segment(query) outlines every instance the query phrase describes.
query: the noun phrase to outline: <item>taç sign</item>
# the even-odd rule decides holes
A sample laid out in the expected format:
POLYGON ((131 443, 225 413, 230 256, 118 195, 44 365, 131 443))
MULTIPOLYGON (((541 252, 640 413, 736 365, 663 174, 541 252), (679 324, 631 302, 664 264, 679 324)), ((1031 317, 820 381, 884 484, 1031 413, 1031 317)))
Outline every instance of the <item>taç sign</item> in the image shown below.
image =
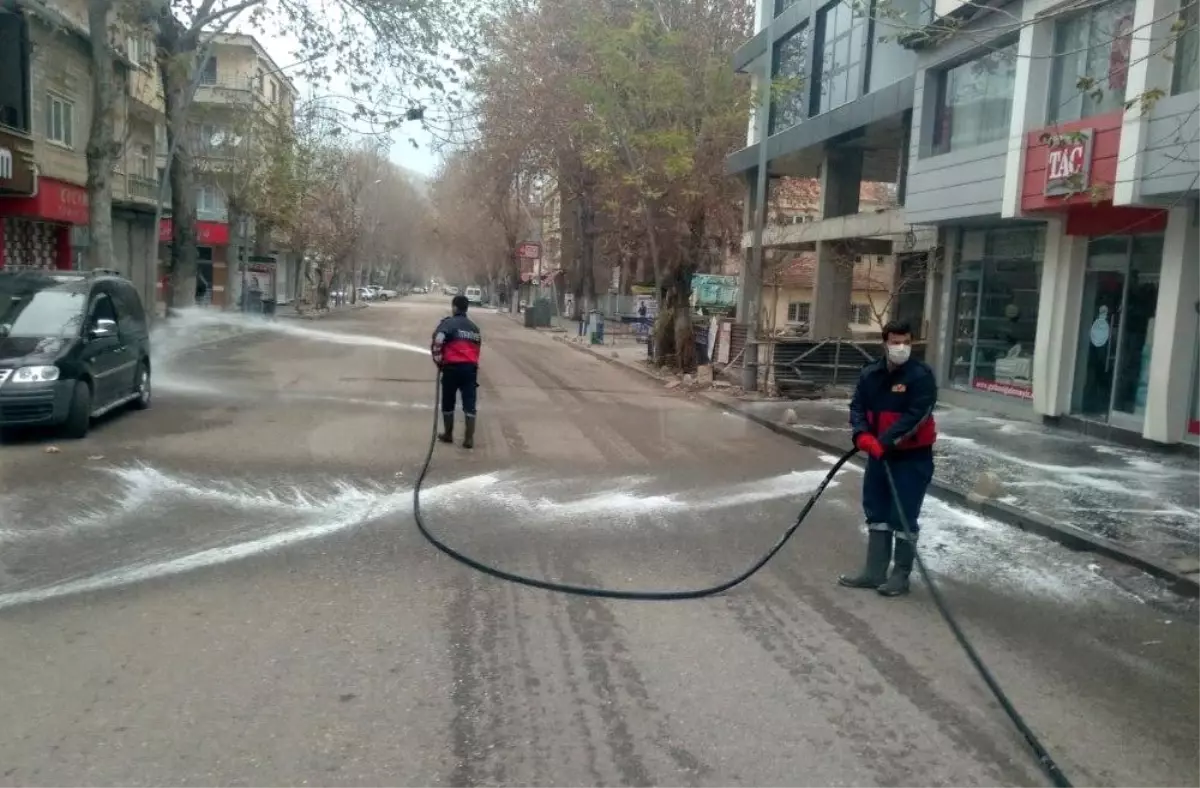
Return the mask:
POLYGON ((1090 184, 1090 176, 1092 152, 1092 129, 1088 129, 1067 133, 1047 140, 1047 155, 1046 178, 1044 192, 1045 196, 1058 196, 1075 194, 1086 190, 1090 184))
POLYGON ((517 248, 517 256, 522 259, 532 260, 536 260, 540 258, 540 245, 532 242, 526 242, 521 244, 517 248))

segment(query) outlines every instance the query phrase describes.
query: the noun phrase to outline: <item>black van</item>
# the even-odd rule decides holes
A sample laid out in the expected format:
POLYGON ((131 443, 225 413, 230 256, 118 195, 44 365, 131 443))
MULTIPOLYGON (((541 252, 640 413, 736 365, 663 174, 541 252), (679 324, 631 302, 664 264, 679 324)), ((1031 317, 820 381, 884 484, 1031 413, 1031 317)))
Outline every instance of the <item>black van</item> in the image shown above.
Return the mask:
POLYGON ((67 437, 82 438, 87 434, 92 419, 127 404, 140 409, 148 408, 151 401, 149 324, 140 297, 129 280, 112 271, 80 272, 1 268, 0 273, 0 431, 27 426, 60 426, 67 437))

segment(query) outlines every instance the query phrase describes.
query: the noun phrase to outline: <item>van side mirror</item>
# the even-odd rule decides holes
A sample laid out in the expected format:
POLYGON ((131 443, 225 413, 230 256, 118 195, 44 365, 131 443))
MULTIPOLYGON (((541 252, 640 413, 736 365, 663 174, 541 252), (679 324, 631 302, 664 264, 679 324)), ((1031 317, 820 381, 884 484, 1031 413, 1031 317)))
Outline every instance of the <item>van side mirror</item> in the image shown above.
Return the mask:
POLYGON ((89 339, 95 340, 116 335, 117 330, 117 322, 110 319, 101 318, 94 321, 88 332, 89 339))

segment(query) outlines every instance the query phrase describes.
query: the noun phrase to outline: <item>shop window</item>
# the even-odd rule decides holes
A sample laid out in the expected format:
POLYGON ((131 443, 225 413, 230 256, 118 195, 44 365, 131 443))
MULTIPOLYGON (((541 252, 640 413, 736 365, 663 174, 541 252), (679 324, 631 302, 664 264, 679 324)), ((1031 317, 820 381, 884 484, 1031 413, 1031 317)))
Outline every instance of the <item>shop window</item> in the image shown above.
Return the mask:
POLYGON ((1072 403, 1073 412, 1085 418, 1137 429, 1144 420, 1163 248, 1163 238, 1156 235, 1140 235, 1131 237, 1109 236, 1094 238, 1089 242, 1087 263, 1083 281, 1082 308, 1072 403))
POLYGON ((865 57, 868 31, 868 17, 864 14, 856 13, 855 3, 850 0, 842 0, 825 8, 820 14, 820 78, 819 113, 826 112, 859 98, 863 80, 863 61, 865 57))
POLYGON ((1195 0, 1183 0, 1183 5, 1176 27, 1176 41, 1174 57, 1173 94, 1177 94, 1200 90, 1200 24, 1200 4, 1195 0))
POLYGON ((779 41, 775 46, 772 74, 770 122, 770 135, 802 122, 806 116, 807 98, 807 69, 809 41, 809 27, 803 25, 779 41))
POLYGON ((1056 27, 1048 120, 1052 122, 1068 122, 1120 109, 1124 106, 1134 14, 1134 0, 1119 0, 1096 8, 1088 12, 1059 22, 1056 27))
POLYGON ((47 94, 46 111, 46 138, 50 141, 68 147, 73 147, 73 102, 54 94, 47 94))
POLYGON ((1042 228, 1006 228, 986 231, 969 231, 964 234, 954 300, 953 337, 950 377, 953 386, 1032 400, 1033 356, 1037 325, 1039 292, 1044 238, 1042 228))
POLYGON ((1016 61, 1016 43, 940 73, 937 83, 937 100, 932 151, 936 154, 967 148, 1002 139, 1008 136, 1015 83, 1016 61))
POLYGON ((792 302, 788 304, 787 319, 788 323, 808 323, 810 318, 810 311, 811 305, 807 302, 792 302))

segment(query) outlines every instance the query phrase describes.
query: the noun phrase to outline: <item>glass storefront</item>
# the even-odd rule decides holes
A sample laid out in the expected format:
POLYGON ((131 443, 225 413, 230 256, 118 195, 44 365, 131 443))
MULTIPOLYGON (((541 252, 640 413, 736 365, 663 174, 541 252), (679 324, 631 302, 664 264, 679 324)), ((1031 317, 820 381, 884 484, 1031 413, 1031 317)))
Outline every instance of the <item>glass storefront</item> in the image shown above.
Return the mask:
POLYGON ((1089 243, 1084 285, 1072 410, 1082 417, 1138 430, 1144 421, 1163 246, 1162 236, 1147 236, 1096 238, 1089 243))
POLYGON ((1032 400, 1033 353, 1036 337, 1040 284, 1044 245, 1044 227, 1016 227, 990 230, 967 230, 962 233, 955 283, 950 383, 954 387, 1032 400))

